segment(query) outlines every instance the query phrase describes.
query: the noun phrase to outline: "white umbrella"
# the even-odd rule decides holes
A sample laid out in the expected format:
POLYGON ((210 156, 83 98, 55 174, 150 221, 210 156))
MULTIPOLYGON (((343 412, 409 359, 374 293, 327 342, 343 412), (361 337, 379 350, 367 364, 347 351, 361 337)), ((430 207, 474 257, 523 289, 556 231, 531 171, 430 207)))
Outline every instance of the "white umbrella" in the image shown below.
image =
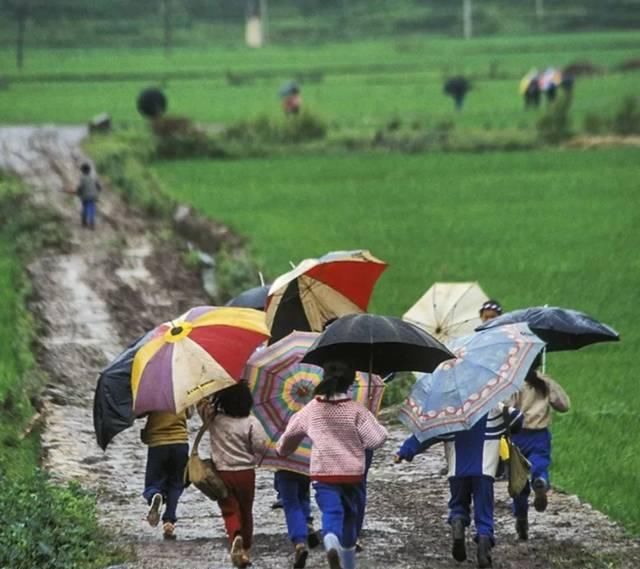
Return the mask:
POLYGON ((489 298, 476 282, 437 282, 403 315, 403 319, 422 328, 442 342, 445 343, 450 340, 473 333, 474 329, 481 324, 479 313, 480 308, 489 298))

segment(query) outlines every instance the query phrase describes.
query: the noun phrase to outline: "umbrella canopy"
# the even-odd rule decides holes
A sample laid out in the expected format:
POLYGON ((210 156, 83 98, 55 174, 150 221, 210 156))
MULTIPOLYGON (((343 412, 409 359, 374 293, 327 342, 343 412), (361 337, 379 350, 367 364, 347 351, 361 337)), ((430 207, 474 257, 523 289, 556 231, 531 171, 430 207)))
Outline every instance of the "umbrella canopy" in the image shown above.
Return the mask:
POLYGON ((269 337, 263 312, 251 309, 201 306, 192 309, 177 319, 159 326, 134 342, 111 362, 100 374, 94 398, 94 427, 98 443, 104 450, 114 436, 134 423, 135 418, 151 411, 179 412, 204 397, 234 383, 241 376, 245 363, 257 346, 269 337))
MULTIPOLYGON (((323 369, 315 365, 300 363, 303 356, 319 335, 311 332, 294 332, 265 349, 257 350, 247 363, 245 373, 254 397, 254 414, 261 422, 271 440, 276 441, 282 435, 291 416, 309 402, 313 397, 314 388, 322 381, 323 369)), ((376 415, 380 407, 385 385, 379 376, 358 372, 350 393, 353 399, 361 403, 376 415)), ((306 438, 295 453, 286 458, 278 456, 272 448, 265 453, 262 464, 280 469, 285 469, 308 475, 311 445, 310 439, 306 438)))
POLYGON ((303 362, 321 365, 328 360, 343 360, 358 370, 371 372, 384 376, 396 371, 432 371, 442 362, 455 356, 441 343, 423 330, 398 318, 368 314, 353 314, 342 317, 330 324, 314 343, 304 357, 303 362))
POLYGON ((135 417, 133 410, 133 399, 131 391, 131 371, 135 355, 141 346, 147 342, 152 333, 148 333, 131 344, 105 368, 100 373, 94 397, 93 418, 96 437, 98 445, 104 450, 112 439, 120 432, 133 424, 135 417))
POLYGON ((539 72, 537 69, 533 68, 522 78, 519 84, 519 94, 524 95, 528 88, 530 83, 538 78, 539 72))
POLYGON ((246 362, 257 346, 269 338, 262 311, 244 308, 200 306, 190 310, 176 320, 162 324, 153 331, 147 343, 138 350, 134 358, 131 379, 134 414, 139 415, 152 411, 166 411, 178 413, 203 398, 232 385, 241 377, 246 362))
POLYGON ((288 81, 281 86, 278 93, 280 97, 286 97, 293 94, 298 93, 300 89, 298 84, 294 81, 288 81))
POLYGON ((526 325, 521 323, 492 329, 454 340, 452 348, 457 358, 443 363, 431 374, 424 374, 419 377, 410 395, 401 408, 400 419, 420 441, 448 433, 469 429, 500 402, 519 390, 536 356, 542 351, 544 344, 526 325))
POLYGON ((586 314, 575 310, 556 307, 531 307, 506 313, 479 326, 476 330, 486 330, 512 323, 524 322, 528 324, 529 328, 545 342, 547 351, 564 351, 575 350, 588 345, 601 342, 620 340, 619 334, 611 327, 598 321, 586 314))
POLYGON ((403 319, 424 329, 440 341, 446 343, 454 338, 471 334, 482 322, 479 316, 479 310, 483 303, 490 299, 476 282, 435 282, 426 292, 404 315, 403 319))
POLYGON ((264 310, 266 305, 268 293, 270 285, 261 285, 263 286, 254 287, 243 292, 226 303, 225 306, 250 308, 258 310, 264 310))
POLYGON ((282 275, 274 281, 269 292, 266 311, 267 323, 271 331, 271 343, 277 341, 295 330, 321 332, 327 321, 348 314, 366 312, 375 283, 388 265, 364 250, 333 252, 316 259, 306 259, 289 272, 282 275))

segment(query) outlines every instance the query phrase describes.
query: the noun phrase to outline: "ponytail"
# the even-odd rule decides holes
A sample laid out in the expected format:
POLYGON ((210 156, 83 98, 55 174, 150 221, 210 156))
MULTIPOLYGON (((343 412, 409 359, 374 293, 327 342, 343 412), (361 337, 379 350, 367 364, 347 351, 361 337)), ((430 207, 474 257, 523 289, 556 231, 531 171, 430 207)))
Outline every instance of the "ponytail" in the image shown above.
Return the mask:
POLYGON ((324 371, 323 379, 316 387, 313 394, 317 396, 331 397, 338 393, 345 393, 355 381, 355 371, 346 363, 342 361, 328 361, 323 365, 324 371))

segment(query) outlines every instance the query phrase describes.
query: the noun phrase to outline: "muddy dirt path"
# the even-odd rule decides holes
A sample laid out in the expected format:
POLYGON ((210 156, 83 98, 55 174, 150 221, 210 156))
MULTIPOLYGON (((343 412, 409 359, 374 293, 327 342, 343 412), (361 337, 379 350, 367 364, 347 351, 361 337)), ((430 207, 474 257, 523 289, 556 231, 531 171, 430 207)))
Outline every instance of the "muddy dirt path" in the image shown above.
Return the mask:
MULTIPOLYGON (((181 268, 179 253, 157 238, 154 224, 131 211, 108 189, 100 202, 98 228, 94 233, 79 226, 79 204, 63 189, 74 186, 77 165, 83 158, 78 146, 85 130, 73 128, 41 129, 0 129, 0 167, 18 172, 31 186, 35 202, 48 204, 62 214, 70 230, 69 253, 42 257, 29 267, 36 298, 33 308, 46 329, 38 359, 50 377, 45 393, 47 423, 42 438, 46 466, 60 480, 75 480, 97 492, 100 521, 119 543, 130 545, 138 559, 123 566, 129 569, 222 569, 230 566, 226 555, 222 521, 215 505, 191 488, 186 491, 179 509, 178 541, 164 543, 158 530, 144 524, 146 507, 141 498, 146 448, 139 441, 140 424, 117 437, 105 454, 96 446, 92 426, 92 397, 98 370, 140 332, 193 305, 205 302, 198 280, 181 268)), ((406 435, 402 427, 390 426, 391 440, 376 456, 370 478, 370 499, 360 566, 375 569, 474 567, 473 544, 469 541, 470 561, 459 565, 450 559, 446 521, 447 480, 437 473, 443 465, 442 450, 436 447, 410 464, 393 466, 388 459, 406 435)), ((640 543, 626 536, 621 528, 574 496, 553 492, 547 513, 531 515, 530 542, 516 542, 504 483, 496 484, 497 547, 494 551, 494 568, 540 569, 553 567, 634 568, 640 566, 640 543)), ((277 569, 290 566, 291 556, 281 510, 270 510, 273 494, 271 473, 260 470, 257 483, 255 569, 277 569)), ((316 550, 308 560, 309 569, 325 567, 323 554, 316 550)))

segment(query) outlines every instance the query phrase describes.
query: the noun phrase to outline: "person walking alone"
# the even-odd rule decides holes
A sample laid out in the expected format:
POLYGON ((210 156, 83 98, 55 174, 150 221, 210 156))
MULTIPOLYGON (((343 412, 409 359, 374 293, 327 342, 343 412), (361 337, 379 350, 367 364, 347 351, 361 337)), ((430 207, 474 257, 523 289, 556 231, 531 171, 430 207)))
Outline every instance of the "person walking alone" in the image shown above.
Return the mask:
POLYGON ((75 192, 81 201, 82 207, 82 211, 81 218, 82 226, 95 231, 95 226, 97 210, 97 201, 102 188, 100 183, 95 176, 92 176, 91 164, 85 162, 80 166, 81 176, 75 192))

